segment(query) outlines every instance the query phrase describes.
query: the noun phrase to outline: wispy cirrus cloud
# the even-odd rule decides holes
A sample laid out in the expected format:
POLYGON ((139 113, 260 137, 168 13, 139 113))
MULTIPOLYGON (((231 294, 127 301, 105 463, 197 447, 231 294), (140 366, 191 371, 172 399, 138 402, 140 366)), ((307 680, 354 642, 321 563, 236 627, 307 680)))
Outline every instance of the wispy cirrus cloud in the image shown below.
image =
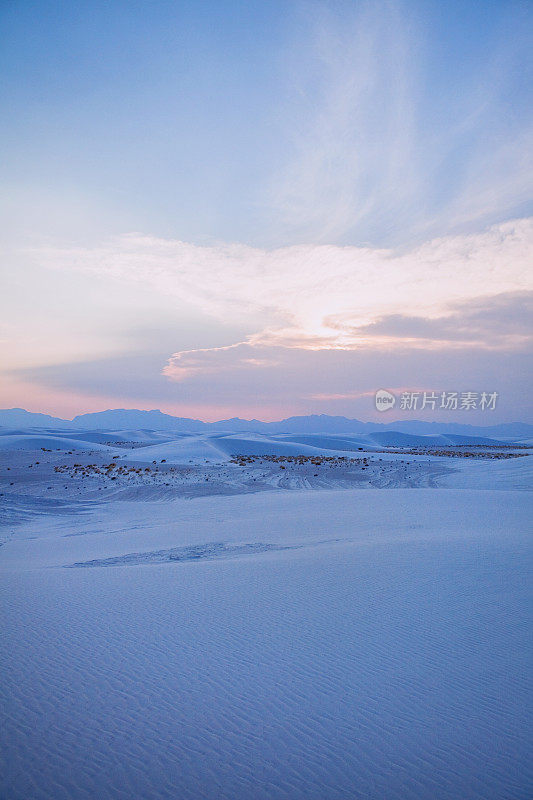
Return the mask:
POLYGON ((337 8, 317 2, 303 19, 301 40, 294 43, 287 70, 291 83, 283 113, 288 156, 274 173, 267 193, 274 227, 281 239, 302 242, 367 242, 397 246, 457 231, 469 231, 522 213, 530 200, 533 175, 533 117, 527 103, 516 103, 518 77, 527 67, 529 46, 517 10, 510 7, 500 27, 500 35, 487 43, 483 53, 456 50, 453 74, 443 81, 441 70, 451 71, 438 60, 439 42, 432 42, 430 32, 404 4, 392 1, 383 3, 359 3, 337 8))

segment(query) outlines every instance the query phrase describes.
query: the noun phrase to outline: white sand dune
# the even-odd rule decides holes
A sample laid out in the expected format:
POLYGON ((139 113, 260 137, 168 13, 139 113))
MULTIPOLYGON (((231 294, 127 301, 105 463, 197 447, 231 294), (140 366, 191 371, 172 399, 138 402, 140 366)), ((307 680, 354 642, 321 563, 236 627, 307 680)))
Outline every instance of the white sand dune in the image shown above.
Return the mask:
POLYGON ((450 434, 426 435, 415 435, 394 431, 369 433, 367 439, 383 446, 402 447, 445 447, 451 445, 469 445, 473 446, 490 445, 497 445, 499 441, 487 437, 471 436, 462 436, 450 434))
POLYGON ((0 499, 14 511, 1 528, 0 593, 3 622, 0 694, 5 712, 0 737, 0 796, 14 800, 241 800, 368 800, 526 800, 532 787, 528 600, 530 573, 531 457, 495 461, 369 452, 351 477, 346 467, 255 461, 242 467, 228 461, 232 448, 309 447, 313 455, 321 449, 288 437, 183 436, 168 442, 98 450, 97 443, 85 442, 86 454, 3 448, 0 453, 0 499), (121 489, 106 476, 73 478, 74 462, 109 463, 111 451, 116 462, 132 469, 140 457, 176 458, 173 474, 158 462, 158 473, 145 477, 145 468, 121 489), (350 485, 358 491, 327 490, 350 485), (454 472, 440 466, 453 460, 454 472))
MULTIPOLYGON (((119 441, 139 443, 145 443, 145 444, 177 440, 189 436, 189 434, 183 433, 172 433, 140 429, 122 430, 109 430, 99 434, 107 437, 106 441, 119 441)), ((84 435, 90 436, 99 432, 88 432, 84 435)))
POLYGON ((300 442, 300 437, 293 438, 288 436, 273 437, 256 434, 235 434, 229 436, 219 437, 216 443, 218 448, 230 455, 253 455, 257 456, 266 455, 292 456, 303 455, 313 456, 326 453, 343 455, 344 451, 340 448, 331 448, 331 441, 325 444, 322 437, 317 437, 313 444, 300 442))
POLYGON ((323 450, 346 451, 355 451, 361 447, 372 448, 373 444, 369 437, 364 435, 348 437, 344 435, 302 434, 282 434, 271 439, 282 441, 285 439, 296 444, 305 444, 323 450))
MULTIPOLYGON (((347 455, 347 451, 341 448, 331 449, 332 440, 327 440, 327 447, 319 436, 315 445, 303 444, 297 439, 293 440, 285 436, 277 438, 254 434, 236 434, 232 435, 208 434, 206 435, 185 435, 174 441, 164 442, 131 451, 122 459, 133 461, 138 460, 147 461, 164 459, 168 462, 177 464, 200 463, 207 461, 223 463, 236 455, 277 455, 284 456, 332 454, 347 455)), ((354 456, 358 448, 354 447, 354 456)))
POLYGON ((149 462, 153 460, 160 461, 164 458, 168 463, 181 464, 204 462, 207 460, 219 462, 228 461, 228 456, 218 445, 217 439, 209 437, 192 435, 180 437, 176 440, 159 443, 132 450, 121 458, 127 461, 140 461, 149 462))
POLYGON ((222 458, 226 455, 248 454, 253 455, 290 455, 320 453, 357 453, 361 448, 372 451, 385 447, 420 448, 447 447, 451 445, 496 446, 500 444, 499 440, 489 438, 448 435, 421 436, 392 431, 371 433, 354 436, 314 434, 282 434, 272 435, 249 433, 228 434, 219 432, 202 434, 174 433, 142 430, 98 431, 57 431, 45 432, 41 430, 19 431, 12 429, 0 429, 0 446, 6 449, 45 446, 47 442, 58 442, 57 446, 67 447, 72 442, 78 442, 111 446, 142 445, 147 448, 153 447, 154 458, 159 454, 159 446, 163 455, 167 444, 170 458, 186 459, 222 458))
POLYGON ((533 458, 530 456, 498 461, 486 460, 476 460, 458 459, 455 465, 456 469, 453 473, 444 474, 438 477, 437 481, 440 486, 453 488, 497 490, 524 490, 531 491, 533 487, 533 458))
MULTIPOLYGON (((0 435, 0 450, 8 451, 13 450, 37 450, 43 448, 68 451, 71 450, 87 450, 88 441, 64 436, 26 433, 27 434, 14 434, 0 435)), ((95 441, 90 441, 91 450, 111 451, 110 447, 95 441)))

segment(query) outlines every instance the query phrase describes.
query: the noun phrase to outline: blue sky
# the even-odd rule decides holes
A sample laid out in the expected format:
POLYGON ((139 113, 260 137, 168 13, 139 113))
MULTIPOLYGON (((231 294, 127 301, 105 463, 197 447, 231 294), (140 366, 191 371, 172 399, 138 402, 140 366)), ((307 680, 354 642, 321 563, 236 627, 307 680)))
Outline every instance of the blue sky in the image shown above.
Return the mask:
POLYGON ((271 416, 322 411, 370 418, 372 388, 459 388, 468 363, 472 386, 501 391, 505 419, 523 417, 528 335, 510 324, 523 308, 531 246, 531 4, 524 2, 217 2, 5 2, 0 11, 3 44, 0 60, 5 117, 0 136, 3 154, 4 320, 1 341, 6 363, 4 404, 66 414, 113 405, 137 405, 207 417, 241 414, 271 416), (448 369, 439 382, 428 365, 437 350, 448 369), (316 360, 316 385, 302 377, 316 360), (453 323, 464 332, 460 347, 450 333, 453 323), (466 309, 482 307, 483 325, 466 309), (401 356, 404 378, 391 366, 401 356), (422 338, 420 320, 430 321, 422 338))

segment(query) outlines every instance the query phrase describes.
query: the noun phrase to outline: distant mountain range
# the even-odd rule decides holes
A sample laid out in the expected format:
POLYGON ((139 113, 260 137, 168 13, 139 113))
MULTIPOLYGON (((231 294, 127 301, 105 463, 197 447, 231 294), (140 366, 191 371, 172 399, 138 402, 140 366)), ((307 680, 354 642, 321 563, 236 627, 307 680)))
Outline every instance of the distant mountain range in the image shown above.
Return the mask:
POLYGON ((0 410, 0 426, 11 428, 36 428, 72 430, 136 430, 140 429, 187 433, 198 433, 215 431, 257 433, 303 433, 354 434, 381 431, 397 431, 419 435, 443 433, 469 436, 508 437, 520 438, 533 437, 533 425, 517 422, 489 426, 408 420, 387 423, 365 422, 340 416, 319 415, 295 416, 276 422, 266 422, 236 418, 209 423, 194 419, 175 417, 156 410, 117 409, 79 415, 70 421, 39 413, 29 412, 23 409, 15 408, 0 410))

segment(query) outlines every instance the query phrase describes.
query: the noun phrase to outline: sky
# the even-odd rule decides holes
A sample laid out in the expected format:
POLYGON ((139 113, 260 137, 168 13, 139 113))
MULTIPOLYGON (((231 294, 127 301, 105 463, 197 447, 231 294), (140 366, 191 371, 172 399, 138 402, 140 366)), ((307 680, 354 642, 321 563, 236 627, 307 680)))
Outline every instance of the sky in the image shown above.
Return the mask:
POLYGON ((530 2, 416 0, 368 2, 238 0, 72 2, 7 0, 0 4, 2 127, 0 354, 0 407, 18 407, 64 416, 119 407, 151 409, 208 420, 238 416, 274 420, 297 414, 326 413, 379 421, 413 417, 412 410, 377 412, 373 394, 383 388, 395 392, 498 392, 495 410, 425 410, 414 417, 489 425, 504 421, 533 421, 531 385, 533 205, 531 52, 533 7, 530 2))

